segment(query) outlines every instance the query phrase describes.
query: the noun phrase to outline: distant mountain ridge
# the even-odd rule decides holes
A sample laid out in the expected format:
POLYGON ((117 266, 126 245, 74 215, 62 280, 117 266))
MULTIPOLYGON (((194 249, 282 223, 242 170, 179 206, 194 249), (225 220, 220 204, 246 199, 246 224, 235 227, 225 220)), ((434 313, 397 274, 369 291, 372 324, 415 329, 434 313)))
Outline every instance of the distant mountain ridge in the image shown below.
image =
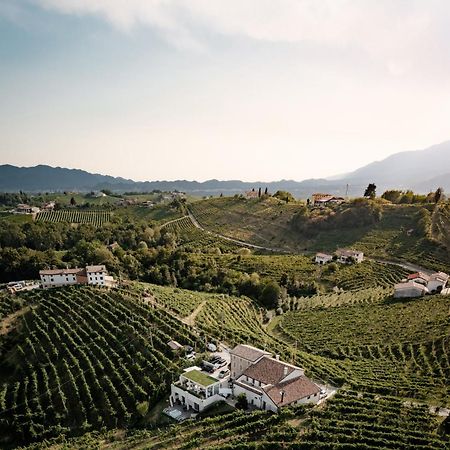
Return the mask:
POLYGON ((203 182, 182 180, 137 182, 129 179, 98 174, 94 174, 78 169, 71 169, 41 165, 33 167, 18 167, 11 165, 0 165, 0 191, 7 192, 25 191, 29 192, 74 191, 86 192, 94 190, 107 189, 119 192, 132 191, 149 191, 156 190, 167 191, 178 190, 201 196, 218 194, 231 195, 248 190, 267 187, 270 192, 278 190, 288 190, 298 197, 308 197, 312 192, 325 191, 335 195, 345 195, 348 186, 348 195, 352 196, 361 195, 368 183, 373 182, 377 185, 379 194, 386 189, 409 189, 425 193, 440 186, 450 192, 450 140, 423 150, 396 153, 381 161, 374 162, 342 176, 328 179, 311 179, 300 181, 290 180, 245 182, 238 180, 228 180, 222 181, 213 179, 203 182))

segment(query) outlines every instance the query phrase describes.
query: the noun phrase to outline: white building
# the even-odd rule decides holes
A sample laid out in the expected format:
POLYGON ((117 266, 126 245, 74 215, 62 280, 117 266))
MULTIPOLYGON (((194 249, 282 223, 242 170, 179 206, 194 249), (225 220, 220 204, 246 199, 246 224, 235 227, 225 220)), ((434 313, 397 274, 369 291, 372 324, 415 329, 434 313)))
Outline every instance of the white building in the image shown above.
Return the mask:
POLYGON ((449 278, 449 275, 445 273, 441 272, 437 272, 430 275, 427 285, 427 287, 430 293, 440 292, 445 288, 449 278))
POLYGON ((322 265, 332 261, 333 257, 332 255, 318 252, 315 257, 315 263, 322 265))
POLYGON ((85 284, 99 286, 113 287, 117 284, 112 276, 108 276, 106 268, 103 264, 98 266, 88 266, 85 268, 63 269, 57 269, 43 270, 39 271, 42 287, 45 288, 65 286, 79 284, 85 284))
MULTIPOLYGON (((320 388, 308 378, 304 374, 304 370, 298 367, 278 360, 269 356, 264 356, 255 363, 251 365, 234 381, 233 390, 233 394, 235 397, 242 394, 246 396, 249 405, 262 409, 276 412, 281 407, 297 404, 316 403, 320 400, 320 388)), ((231 357, 233 362, 233 354, 231 357)))
MULTIPOLYGON (((430 275, 426 274, 422 272, 415 272, 417 273, 410 274, 404 282, 399 284, 395 286, 395 291, 403 289, 406 291, 408 289, 405 287, 401 287, 402 283, 404 285, 413 286, 411 283, 424 287, 427 290, 422 290, 422 292, 431 294, 438 293, 444 290, 446 286, 449 279, 449 275, 443 272, 437 272, 430 275)), ((413 296, 419 296, 417 286, 411 293, 417 293, 417 295, 410 295, 413 296)))
POLYGON ((74 268, 76 269, 57 269, 43 270, 39 271, 42 287, 45 288, 65 286, 77 284, 87 284, 87 280, 85 274, 84 269, 74 268))
POLYGON ((364 253, 360 251, 348 249, 339 249, 336 251, 337 259, 340 263, 349 263, 353 261, 357 263, 359 263, 363 262, 364 258, 364 253))
POLYGON ((180 375, 179 380, 171 385, 171 394, 169 400, 171 406, 178 405, 182 406, 188 410, 190 409, 199 413, 216 402, 224 400, 224 397, 220 395, 222 381, 219 380, 201 371, 199 367, 194 366, 187 369, 180 375))
POLYGON ((422 284, 414 281, 409 281, 400 283, 394 285, 394 298, 407 298, 420 297, 425 295, 429 293, 428 288, 422 284))

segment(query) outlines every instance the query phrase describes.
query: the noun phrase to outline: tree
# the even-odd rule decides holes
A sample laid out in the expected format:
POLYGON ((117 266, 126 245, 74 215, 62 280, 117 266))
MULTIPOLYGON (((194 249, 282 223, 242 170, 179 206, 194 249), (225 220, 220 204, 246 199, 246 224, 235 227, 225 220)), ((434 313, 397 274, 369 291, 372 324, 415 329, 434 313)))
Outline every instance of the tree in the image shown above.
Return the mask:
POLYGON ((76 205, 76 201, 74 197, 71 197, 70 202, 71 205, 74 206, 76 205))
POLYGON ((260 301, 268 308, 272 308, 276 306, 278 299, 280 295, 281 291, 280 287, 277 282, 273 281, 269 281, 264 287, 262 291, 260 301))
POLYGON ((268 195, 268 189, 266 186, 264 193, 264 195, 268 195))
POLYGON ((246 395, 243 393, 242 393, 237 396, 236 408, 246 410, 248 407, 248 401, 246 395))
POLYGON ((278 190, 273 196, 275 198, 277 198, 286 202, 287 203, 288 203, 295 200, 293 196, 290 192, 278 190))
POLYGON ((444 197, 444 191, 442 187, 439 187, 436 191, 434 195, 434 201, 435 203, 439 203, 444 197))
POLYGON ((364 194, 364 197, 368 197, 372 199, 375 198, 376 194, 376 186, 374 183, 370 183, 367 187, 364 194))
POLYGON ((261 187, 259 187, 258 192, 258 198, 262 197, 261 196, 261 187))

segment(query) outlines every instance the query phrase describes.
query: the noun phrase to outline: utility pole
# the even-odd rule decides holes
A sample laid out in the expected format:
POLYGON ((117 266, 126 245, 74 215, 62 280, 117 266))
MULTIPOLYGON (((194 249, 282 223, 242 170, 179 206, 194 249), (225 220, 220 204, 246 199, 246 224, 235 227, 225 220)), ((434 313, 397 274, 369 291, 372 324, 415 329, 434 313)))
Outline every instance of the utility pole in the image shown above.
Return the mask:
POLYGON ((345 196, 347 200, 348 197, 348 193, 349 185, 347 182, 346 187, 346 193, 345 196))

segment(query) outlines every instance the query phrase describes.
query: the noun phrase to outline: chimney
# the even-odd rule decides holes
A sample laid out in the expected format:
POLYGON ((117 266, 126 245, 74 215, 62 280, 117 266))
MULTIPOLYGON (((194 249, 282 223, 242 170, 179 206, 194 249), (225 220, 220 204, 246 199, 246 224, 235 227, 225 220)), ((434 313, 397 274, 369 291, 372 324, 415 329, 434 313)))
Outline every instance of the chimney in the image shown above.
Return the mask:
POLYGON ((279 354, 276 354, 275 357, 276 360, 279 361, 279 354))
POLYGON ((280 404, 282 404, 284 400, 285 392, 286 391, 282 390, 280 391, 281 399, 280 404))
POLYGON ((288 374, 288 367, 286 366, 284 366, 284 369, 283 374, 285 378, 288 374))

